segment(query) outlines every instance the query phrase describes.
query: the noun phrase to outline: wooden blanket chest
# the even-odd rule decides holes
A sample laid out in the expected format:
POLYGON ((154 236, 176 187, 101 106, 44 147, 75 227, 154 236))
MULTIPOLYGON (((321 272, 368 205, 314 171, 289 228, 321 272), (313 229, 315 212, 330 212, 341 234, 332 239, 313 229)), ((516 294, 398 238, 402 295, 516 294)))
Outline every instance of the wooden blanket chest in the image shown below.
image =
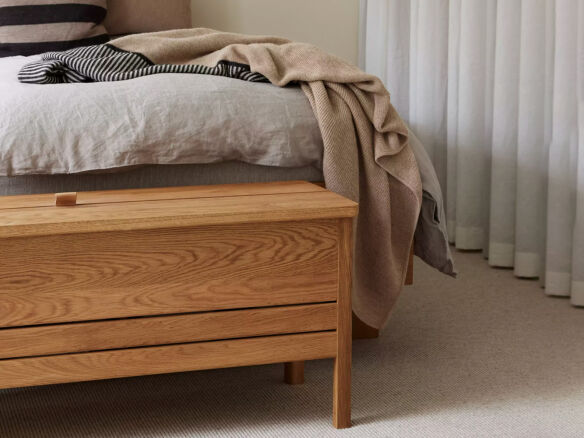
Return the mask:
POLYGON ((0 388, 18 387, 238 366, 285 362, 288 381, 293 382, 297 361, 335 357, 333 419, 335 427, 348 427, 350 423, 352 221, 358 205, 321 187, 303 182, 129 190, 53 195, 0 197, 0 388))

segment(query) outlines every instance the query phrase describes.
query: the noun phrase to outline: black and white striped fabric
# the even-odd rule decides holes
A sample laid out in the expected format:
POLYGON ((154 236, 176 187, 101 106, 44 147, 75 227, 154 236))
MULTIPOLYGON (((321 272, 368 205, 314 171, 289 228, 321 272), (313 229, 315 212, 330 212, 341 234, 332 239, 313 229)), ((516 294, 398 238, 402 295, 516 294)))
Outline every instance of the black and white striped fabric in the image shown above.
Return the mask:
POLYGON ((77 48, 63 52, 52 52, 43 54, 41 60, 25 65, 19 73, 18 78, 20 82, 35 84, 47 84, 89 82, 105 82, 126 80, 154 74, 169 73, 187 73, 223 76, 254 82, 269 82, 264 76, 258 73, 251 72, 249 66, 242 64, 226 61, 222 61, 213 67, 192 64, 184 65, 155 64, 141 54, 124 51, 108 44, 77 48))
POLYGON ((102 0, 0 0, 0 57, 16 56, 21 55, 25 56, 52 51, 62 51, 77 47, 99 44, 109 41, 106 29, 103 25, 107 12, 107 0, 102 0))

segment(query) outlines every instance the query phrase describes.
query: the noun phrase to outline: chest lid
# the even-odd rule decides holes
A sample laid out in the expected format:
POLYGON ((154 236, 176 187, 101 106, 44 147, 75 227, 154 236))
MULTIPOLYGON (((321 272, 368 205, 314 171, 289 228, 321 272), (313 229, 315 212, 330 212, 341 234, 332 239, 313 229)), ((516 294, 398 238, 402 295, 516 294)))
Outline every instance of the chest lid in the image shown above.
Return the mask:
POLYGON ((182 227, 259 222, 290 221, 350 217, 356 216, 358 207, 356 203, 316 185, 306 182, 286 182, 219 185, 85 192, 57 197, 53 194, 14 196, 0 197, 0 238, 44 235, 182 227))

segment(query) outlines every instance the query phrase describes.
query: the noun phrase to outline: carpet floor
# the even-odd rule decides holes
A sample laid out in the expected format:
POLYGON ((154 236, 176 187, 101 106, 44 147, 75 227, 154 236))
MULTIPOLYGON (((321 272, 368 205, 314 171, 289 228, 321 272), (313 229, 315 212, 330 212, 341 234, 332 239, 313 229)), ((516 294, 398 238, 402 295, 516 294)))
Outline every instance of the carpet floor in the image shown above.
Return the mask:
POLYGON ((416 263, 415 286, 406 288, 388 326, 379 339, 354 342, 353 401, 353 428, 337 432, 331 425, 332 361, 326 360, 306 363, 306 384, 294 387, 282 383, 283 366, 276 365, 220 370, 0 391, 0 438, 65 437, 168 438, 193 437, 584 437, 584 310, 572 308, 567 300, 545 297, 537 282, 515 279, 511 271, 490 269, 478 253, 456 253, 460 279, 453 280, 435 272, 420 263, 416 263))

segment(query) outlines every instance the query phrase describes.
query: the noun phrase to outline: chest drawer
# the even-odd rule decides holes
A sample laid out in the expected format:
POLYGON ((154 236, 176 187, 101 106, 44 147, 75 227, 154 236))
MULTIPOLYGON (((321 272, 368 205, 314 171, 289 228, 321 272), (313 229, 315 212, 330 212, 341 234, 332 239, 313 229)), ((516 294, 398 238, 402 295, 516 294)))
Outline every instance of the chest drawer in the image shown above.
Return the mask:
POLYGON ((206 311, 336 301, 338 273, 338 226, 335 220, 254 223, 196 227, 72 234, 3 239, 0 249, 0 327, 5 327, 206 311))

